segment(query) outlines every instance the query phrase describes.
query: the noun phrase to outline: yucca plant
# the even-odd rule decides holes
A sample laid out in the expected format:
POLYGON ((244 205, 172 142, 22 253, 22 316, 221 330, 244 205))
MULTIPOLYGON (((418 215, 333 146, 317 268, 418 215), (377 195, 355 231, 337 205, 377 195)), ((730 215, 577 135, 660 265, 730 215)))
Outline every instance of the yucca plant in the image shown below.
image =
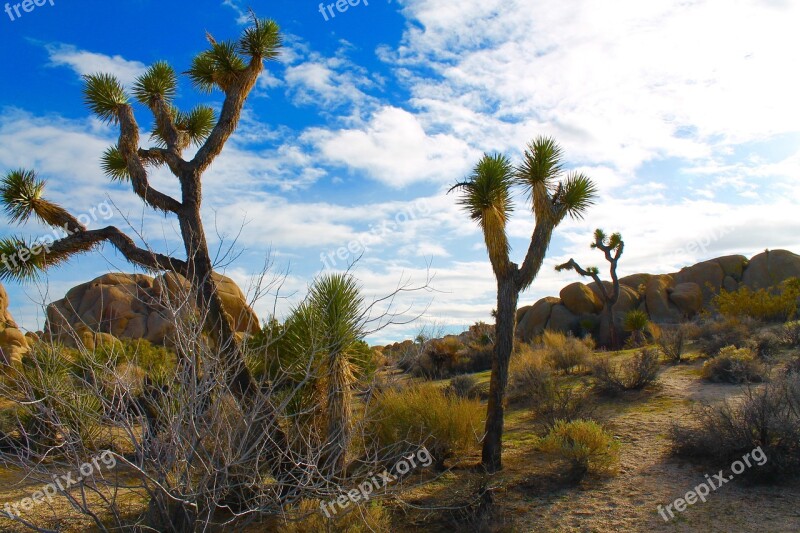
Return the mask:
POLYGON ((594 249, 598 249, 603 252, 606 259, 609 263, 609 268, 612 286, 610 292, 599 277, 599 269, 595 266, 584 269, 572 258, 567 262, 554 267, 556 271, 573 270, 583 277, 590 277, 598 287, 602 296, 604 305, 603 310, 603 320, 606 324, 609 335, 608 339, 600 339, 601 344, 608 344, 613 349, 619 348, 614 317, 614 307, 620 297, 620 284, 617 272, 618 261, 624 250, 624 243, 620 233, 614 233, 609 237, 602 229, 598 228, 594 234, 594 241, 589 245, 594 249))
POLYGON ((482 457, 482 466, 491 473, 502 468, 501 457, 505 393, 508 380, 508 366, 514 343, 515 317, 520 292, 529 287, 539 272, 554 230, 567 216, 579 219, 594 202, 596 187, 590 179, 581 173, 564 173, 562 150, 553 138, 539 137, 528 144, 521 163, 515 168, 506 156, 485 154, 465 181, 457 183, 449 191, 459 191, 458 203, 481 228, 491 265, 497 281, 496 333, 482 457), (521 266, 511 261, 507 227, 512 211, 513 188, 519 186, 527 193, 531 210, 536 222, 525 258, 521 266))

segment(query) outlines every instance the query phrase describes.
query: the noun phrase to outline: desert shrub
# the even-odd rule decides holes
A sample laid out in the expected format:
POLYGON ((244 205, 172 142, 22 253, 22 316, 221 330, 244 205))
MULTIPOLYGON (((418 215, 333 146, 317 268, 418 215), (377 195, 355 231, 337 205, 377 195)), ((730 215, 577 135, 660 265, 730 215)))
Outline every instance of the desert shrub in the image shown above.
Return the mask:
POLYGON ((796 277, 783 283, 780 288, 752 290, 744 285, 735 291, 727 291, 723 289, 712 300, 713 305, 724 317, 735 318, 749 317, 758 320, 770 322, 784 322, 788 320, 797 312, 797 299, 800 294, 800 287, 796 277))
POLYGON ((800 375, 800 356, 796 356, 787 363, 785 367, 785 373, 790 374, 794 373, 800 375))
POLYGON ((656 349, 644 348, 625 361, 615 362, 608 357, 603 357, 595 361, 592 367, 592 373, 595 379, 595 383, 598 390, 606 394, 615 395, 628 390, 639 390, 656 381, 659 367, 659 353, 656 349))
POLYGON ((431 379, 438 379, 452 375, 457 364, 463 356, 463 352, 464 346, 458 338, 454 336, 449 336, 441 339, 435 339, 427 342, 423 351, 417 360, 415 365, 411 369, 412 374, 419 377, 425 377, 431 379))
POLYGON ((453 373, 472 373, 479 372, 491 369, 492 365, 493 344, 485 344, 477 341, 473 341, 468 343, 455 363, 452 368, 453 373))
POLYGON ((367 419, 371 421, 368 428, 369 433, 367 446, 374 455, 381 457, 390 464, 394 464, 401 455, 425 446, 431 454, 438 468, 443 468, 445 460, 459 454, 469 452, 476 446, 481 434, 485 409, 478 400, 460 398, 453 395, 444 395, 439 388, 431 384, 411 386, 403 391, 387 390, 376 395, 368 410, 367 419))
POLYGON ((795 321, 784 324, 778 334, 781 341, 786 347, 795 348, 800 347, 800 321, 795 321))
POLYGON ((302 500, 287 513, 287 517, 291 517, 275 529, 280 533, 316 533, 324 531, 333 531, 351 533, 391 533, 391 523, 389 514, 381 503, 377 501, 353 504, 348 500, 349 506, 343 509, 334 503, 332 512, 330 504, 327 506, 329 517, 322 511, 322 507, 329 501, 311 500, 302 500))
POLYGON ((569 421, 588 416, 593 412, 594 406, 591 402, 589 391, 583 386, 572 387, 561 384, 549 366, 544 363, 542 353, 529 347, 512 356, 509 373, 509 401, 526 403, 531 407, 535 416, 549 427, 553 426, 558 419, 569 421))
POLYGON ((576 420, 571 422, 557 421, 547 435, 540 441, 539 448, 543 452, 557 455, 569 462, 573 473, 580 477, 587 473, 600 474, 606 474, 612 472, 619 459, 619 443, 596 422, 588 420, 576 420))
POLYGON ((548 330, 544 332, 542 338, 545 354, 545 360, 556 369, 563 371, 568 374, 585 365, 591 354, 594 346, 593 341, 589 338, 585 340, 561 333, 548 330))
POLYGON ((760 359, 767 359, 775 356, 779 351, 783 343, 778 333, 768 330, 763 330, 757 332, 752 338, 745 342, 745 346, 752 350, 753 354, 760 359))
POLYGON ((453 395, 460 398, 469 398, 474 397, 475 391, 476 380, 473 376, 464 374, 455 377, 451 379, 449 385, 444 390, 445 394, 449 395, 453 395))
POLYGON ((743 400, 738 402, 725 402, 715 405, 702 405, 692 413, 692 424, 674 425, 671 432, 674 453, 680 456, 706 459, 724 467, 760 446, 768 460, 761 465, 755 465, 745 470, 742 475, 756 481, 769 482, 790 478, 797 478, 800 473, 800 374, 790 374, 757 388, 748 386, 743 400))
POLYGON ((682 358, 685 351, 687 340, 687 328, 683 325, 662 327, 657 340, 658 345, 667 360, 674 363, 678 363, 682 362, 682 358))
POLYGON ((716 355, 720 349, 729 346, 744 347, 759 324, 751 318, 714 318, 709 320, 705 320, 698 324, 697 331, 697 339, 696 343, 700 351, 710 356, 716 355))
POLYGON ((717 383, 756 383, 764 380, 766 373, 764 366, 757 359, 750 348, 737 348, 733 346, 728 346, 720 350, 718 355, 705 362, 702 369, 702 376, 705 380, 717 383))

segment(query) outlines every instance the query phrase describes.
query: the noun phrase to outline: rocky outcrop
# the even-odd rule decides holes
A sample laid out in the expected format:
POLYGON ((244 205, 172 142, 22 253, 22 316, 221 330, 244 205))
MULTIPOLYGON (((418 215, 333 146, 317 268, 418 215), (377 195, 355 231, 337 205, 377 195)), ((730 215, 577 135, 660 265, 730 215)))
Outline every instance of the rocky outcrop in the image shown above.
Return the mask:
POLYGON ((742 276, 742 283, 752 289, 766 288, 776 286, 791 277, 800 277, 800 256, 785 250, 768 250, 753 257, 750 261, 742 276))
MULTIPOLYGON (((197 313, 193 300, 189 294, 190 282, 175 273, 168 273, 155 278, 140 274, 110 273, 73 288, 62 299, 51 303, 47 309, 46 334, 69 345, 83 344, 89 348, 100 342, 108 341, 102 334, 119 339, 124 338, 145 339, 156 344, 171 344, 171 336, 175 331, 176 321, 188 313, 197 313)), ((231 316, 236 331, 242 333, 255 333, 259 328, 259 322, 255 313, 249 306, 243 293, 230 278, 215 274, 224 309, 231 316)))
POLYGON ((0 284, 0 364, 9 364, 20 361, 23 355, 27 354, 28 348, 28 342, 26 337, 18 327, 8 309, 9 303, 8 296, 2 284, 0 284))
MULTIPOLYGON (((669 274, 638 273, 620 278, 620 297, 614 308, 614 316, 618 331, 622 331, 622 321, 626 313, 634 308, 647 312, 651 321, 658 323, 674 323, 698 314, 708 307, 714 295, 722 289, 734 291, 743 286, 755 289, 774 287, 793 277, 800 277, 800 255, 784 250, 774 250, 761 253, 748 260, 744 255, 731 255, 704 261, 669 274)), ((610 316, 605 311, 600 287, 594 282, 587 285, 577 282, 565 286, 560 292, 560 298, 547 297, 526 308, 518 317, 517 333, 522 340, 529 341, 547 329, 576 332, 583 324, 600 324, 595 333, 600 344, 607 344, 610 316)), ((609 292, 612 286, 609 281, 602 281, 609 292)))

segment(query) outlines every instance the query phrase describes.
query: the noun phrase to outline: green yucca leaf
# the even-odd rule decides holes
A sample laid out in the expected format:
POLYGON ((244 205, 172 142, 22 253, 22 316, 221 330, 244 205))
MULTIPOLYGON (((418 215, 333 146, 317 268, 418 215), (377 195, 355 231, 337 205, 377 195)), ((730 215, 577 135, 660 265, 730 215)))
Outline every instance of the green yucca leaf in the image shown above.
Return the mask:
POLYGON ((133 95, 142 104, 149 105, 155 98, 160 98, 169 103, 175 96, 177 89, 177 81, 175 73, 172 67, 166 61, 160 61, 155 63, 142 75, 138 77, 133 86, 133 95))
POLYGON ((216 85, 224 91, 246 67, 244 60, 237 54, 237 45, 231 42, 212 42, 210 49, 200 53, 193 59, 192 64, 187 73, 197 89, 204 92, 210 93, 216 85))
POLYGON ((110 123, 117 123, 118 119, 118 111, 121 106, 128 105, 129 101, 121 84, 115 76, 108 74, 83 75, 85 83, 84 92, 84 98, 85 102, 92 112, 104 121, 110 123))
POLYGON ((110 177, 113 181, 125 181, 129 179, 129 175, 126 162, 118 148, 116 145, 105 150, 101 158, 101 166, 105 174, 110 177))
POLYGON ((14 237, 0 238, 0 281, 18 281, 22 282, 36 279, 45 268, 45 258, 42 245, 26 242, 22 238, 14 237))
POLYGON ((252 26, 246 29, 239 41, 238 46, 239 53, 258 59, 267 60, 273 59, 277 56, 282 45, 282 40, 279 26, 274 20, 266 19, 257 19, 253 13, 253 19, 252 26))
POLYGON ((529 143, 523 155, 523 161, 517 170, 516 181, 525 188, 529 195, 533 194, 533 189, 538 185, 544 185, 547 189, 552 188, 554 182, 562 172, 562 150, 553 138, 540 136, 529 143))
POLYGON ((180 115, 178 121, 178 128, 186 132, 193 143, 198 144, 202 143, 206 139, 213 129, 216 123, 216 116, 214 110, 207 106, 200 105, 191 110, 189 113, 180 115))
POLYGON ((564 181, 560 190, 560 196, 553 200, 559 203, 565 214, 574 219, 582 219, 587 209, 595 203, 597 190, 595 185, 591 179, 581 173, 573 173, 564 181))
POLYGON ((34 211, 36 202, 41 199, 44 187, 44 182, 38 179, 35 172, 31 170, 19 169, 8 172, 0 184, 0 195, 4 208, 12 223, 25 222, 34 211))

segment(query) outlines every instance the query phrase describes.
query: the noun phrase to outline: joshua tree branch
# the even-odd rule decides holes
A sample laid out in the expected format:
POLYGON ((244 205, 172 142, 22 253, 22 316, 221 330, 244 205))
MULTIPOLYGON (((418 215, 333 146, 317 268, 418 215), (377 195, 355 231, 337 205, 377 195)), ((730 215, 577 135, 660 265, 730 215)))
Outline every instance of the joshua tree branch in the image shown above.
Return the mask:
POLYGON ((120 126, 119 150, 126 162, 129 176, 135 193, 150 206, 163 212, 179 213, 182 209, 182 204, 170 196, 156 190, 149 185, 147 172, 142 160, 139 155, 139 129, 134 117, 132 109, 128 104, 120 107, 118 114, 120 126))
POLYGON ((136 264, 150 271, 171 271, 179 273, 185 277, 188 273, 188 268, 185 262, 172 257, 137 247, 130 237, 114 226, 110 226, 101 229, 77 232, 56 241, 50 246, 47 254, 59 259, 90 249, 96 244, 106 241, 110 242, 129 262, 136 264))
POLYGON ((262 59, 253 58, 249 65, 241 74, 240 78, 229 89, 225 91, 226 95, 218 121, 211 133, 190 163, 193 172, 199 175, 203 173, 222 150, 228 139, 237 128, 243 106, 247 97, 255 84, 263 67, 262 59))

